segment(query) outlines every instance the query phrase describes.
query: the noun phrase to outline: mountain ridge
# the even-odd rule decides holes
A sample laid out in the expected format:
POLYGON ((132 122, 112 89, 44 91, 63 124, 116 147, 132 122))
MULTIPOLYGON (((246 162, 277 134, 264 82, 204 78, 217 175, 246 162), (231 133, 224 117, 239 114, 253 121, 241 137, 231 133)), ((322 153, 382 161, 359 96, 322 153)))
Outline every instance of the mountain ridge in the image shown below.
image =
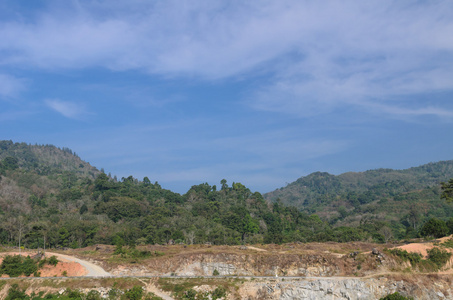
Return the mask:
POLYGON ((348 242, 353 241, 369 241, 384 242, 393 237, 397 239, 417 237, 422 224, 434 217, 447 221, 453 214, 453 207, 440 199, 440 188, 437 183, 453 175, 453 166, 451 161, 429 164, 401 171, 386 169, 372 170, 362 173, 348 172, 337 176, 324 172, 317 172, 301 178, 287 186, 295 188, 292 194, 282 188, 279 192, 292 196, 292 203, 283 197, 277 201, 266 201, 259 192, 253 192, 239 182, 228 184, 224 178, 219 186, 203 183, 193 186, 183 195, 162 188, 157 182, 152 183, 147 176, 140 180, 131 176, 117 180, 83 161, 68 148, 61 149, 51 145, 32 145, 0 140, 0 244, 18 245, 21 236, 24 244, 33 248, 46 242, 48 247, 68 247, 77 248, 97 244, 130 245, 164 243, 213 244, 276 243, 322 241, 348 242), (299 210, 291 204, 299 204, 299 210))
MULTIPOLYGON (((346 172, 339 175, 333 175, 326 172, 315 172, 300 178, 284 187, 262 195, 265 199, 274 202, 278 199, 284 204, 293 205, 304 211, 317 214, 331 220, 332 224, 336 222, 332 220, 340 207, 344 208, 349 215, 356 215, 363 212, 367 207, 372 208, 378 204, 388 208, 390 203, 400 207, 406 205, 408 209, 402 209, 406 214, 411 206, 416 205, 425 200, 434 205, 446 205, 439 200, 440 183, 448 180, 453 177, 453 160, 433 162, 422 165, 401 170, 387 169, 377 169, 360 172, 346 172)), ((396 212, 389 209, 390 219, 395 216, 396 212)), ((348 219, 343 222, 339 224, 345 224, 348 219)))

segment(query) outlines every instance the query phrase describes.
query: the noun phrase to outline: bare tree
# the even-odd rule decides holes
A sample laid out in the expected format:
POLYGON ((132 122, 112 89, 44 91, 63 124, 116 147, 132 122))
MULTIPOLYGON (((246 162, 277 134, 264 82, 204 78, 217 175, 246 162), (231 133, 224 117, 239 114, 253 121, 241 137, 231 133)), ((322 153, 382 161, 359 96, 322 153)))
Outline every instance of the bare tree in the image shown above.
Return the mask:
POLYGON ((188 231, 190 232, 183 231, 185 237, 188 244, 192 245, 194 242, 195 236, 195 232, 193 231, 188 231))
POLYGON ((19 253, 21 253, 21 241, 22 235, 24 232, 26 228, 25 218, 23 216, 19 216, 17 219, 17 228, 18 232, 19 246, 19 253))
POLYGON ((379 233, 384 236, 385 243, 387 243, 392 237, 393 239, 393 234, 391 229, 389 227, 385 226, 383 227, 379 230, 379 233))
POLYGON ((9 241, 10 243, 13 242, 15 236, 16 226, 16 218, 12 218, 10 217, 2 222, 2 227, 8 232, 9 236, 9 241))

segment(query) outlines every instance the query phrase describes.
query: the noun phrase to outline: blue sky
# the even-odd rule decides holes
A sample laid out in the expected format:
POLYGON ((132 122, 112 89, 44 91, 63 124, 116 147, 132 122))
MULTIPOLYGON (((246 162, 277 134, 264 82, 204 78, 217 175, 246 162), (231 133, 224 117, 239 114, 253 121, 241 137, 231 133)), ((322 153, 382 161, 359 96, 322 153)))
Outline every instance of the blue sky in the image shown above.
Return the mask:
POLYGON ((210 0, 146 1, 142 0, 30 1, 4 0, 0 2, 0 139, 68 147, 93 165, 121 178, 131 175, 141 180, 145 175, 167 188, 184 194, 192 185, 206 182, 217 185, 223 177, 230 183, 241 182, 253 191, 268 192, 315 171, 325 171, 335 174, 379 168, 401 169, 436 161, 453 159, 453 1, 303 1, 214 1, 210 0))

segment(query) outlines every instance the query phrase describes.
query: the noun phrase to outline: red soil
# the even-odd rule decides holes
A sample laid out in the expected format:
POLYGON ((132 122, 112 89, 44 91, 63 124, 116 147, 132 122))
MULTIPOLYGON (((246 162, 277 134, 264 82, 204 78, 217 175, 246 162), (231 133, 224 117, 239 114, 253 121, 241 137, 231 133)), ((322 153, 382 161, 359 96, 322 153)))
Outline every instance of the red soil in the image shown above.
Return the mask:
MULTIPOLYGON (((66 261, 64 259, 58 258, 59 262, 56 266, 48 265, 47 264, 42 268, 38 271, 41 277, 68 276, 83 276, 87 274, 87 270, 81 265, 79 263, 66 261), (62 274, 66 271, 65 275, 62 274)), ((28 255, 32 256, 37 253, 20 252, 22 253, 14 252, 9 252, 5 253, 0 253, 0 265, 3 259, 2 257, 8 255, 17 255, 28 256, 28 255)), ((2 275, 2 277, 9 277, 6 275, 2 275)), ((50 255, 46 255, 47 259, 50 255)))

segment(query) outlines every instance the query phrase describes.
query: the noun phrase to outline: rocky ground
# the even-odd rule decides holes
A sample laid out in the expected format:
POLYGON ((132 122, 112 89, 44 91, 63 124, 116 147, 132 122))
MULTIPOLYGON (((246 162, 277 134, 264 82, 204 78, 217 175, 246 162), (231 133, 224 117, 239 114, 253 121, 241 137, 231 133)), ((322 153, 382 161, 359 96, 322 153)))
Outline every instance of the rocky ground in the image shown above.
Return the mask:
MULTIPOLYGON (((178 285, 192 288, 197 291, 208 292, 221 285, 228 289, 227 299, 376 299, 395 292, 418 299, 453 299, 451 261, 439 272, 426 273, 411 267, 409 263, 401 261, 384 249, 396 247, 425 255, 427 250, 446 239, 434 242, 388 245, 365 243, 323 243, 239 246, 179 245, 165 245, 141 246, 136 249, 145 256, 139 258, 126 248, 123 254, 114 254, 115 246, 98 245, 81 249, 72 249, 46 255, 57 255, 60 261, 56 267, 49 266, 41 271, 41 276, 61 276, 64 271, 67 276, 136 276, 145 289, 165 299, 176 299, 158 278, 146 279, 142 276, 170 276, 165 279, 168 285, 178 285), (235 280, 225 276, 244 276, 235 280), (196 278, 182 278, 185 276, 193 276, 196 278), (203 276, 210 277, 202 280, 203 276)), ((109 283, 105 282, 94 287, 98 289, 106 289, 109 283)))

